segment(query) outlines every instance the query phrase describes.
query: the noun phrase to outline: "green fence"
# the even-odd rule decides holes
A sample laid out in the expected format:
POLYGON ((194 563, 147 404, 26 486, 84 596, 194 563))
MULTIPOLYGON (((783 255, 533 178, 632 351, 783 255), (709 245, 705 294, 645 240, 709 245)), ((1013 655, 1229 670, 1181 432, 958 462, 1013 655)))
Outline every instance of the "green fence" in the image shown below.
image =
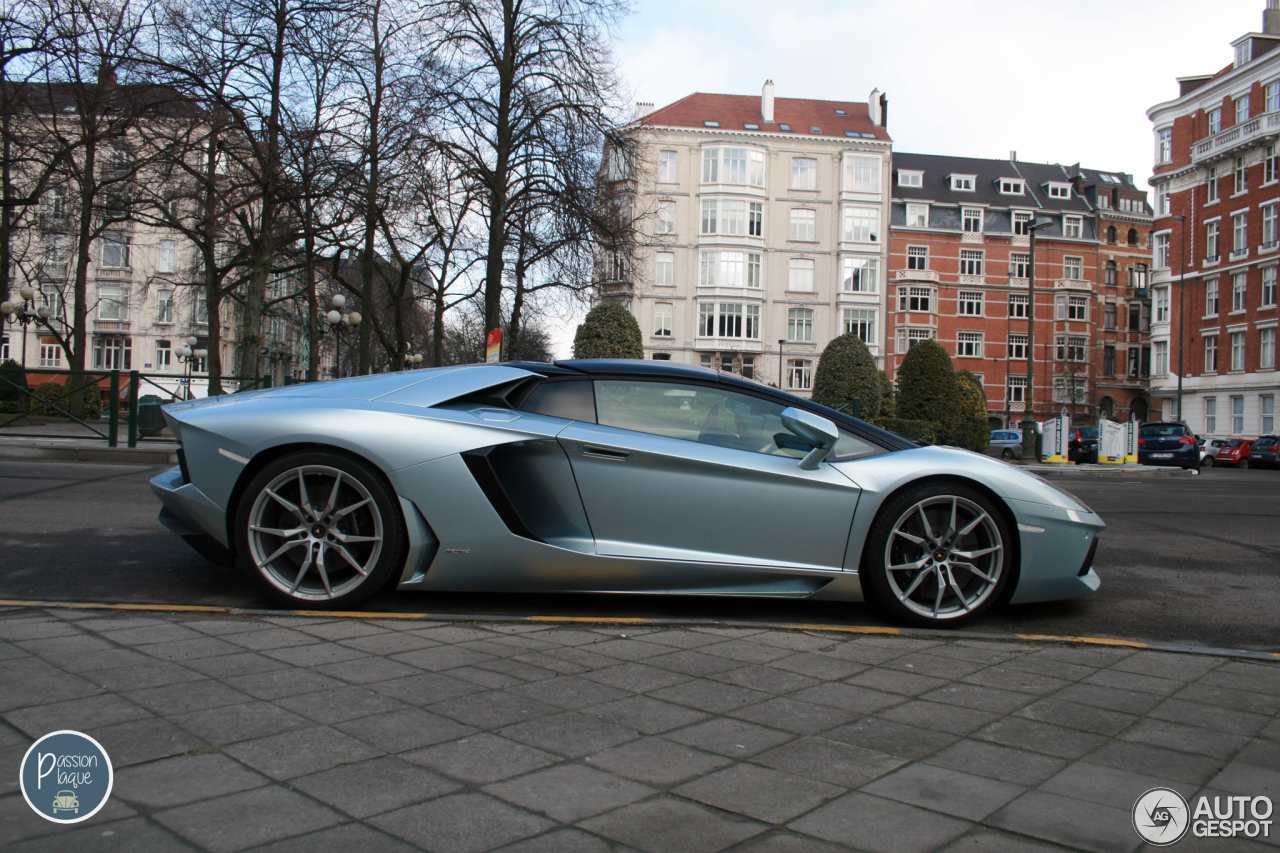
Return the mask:
MULTIPOLYGON (((25 383, 17 383, 0 373, 0 389, 5 397, 17 397, 18 412, 0 414, 0 427, 11 427, 24 421, 31 426, 38 426, 34 419, 46 410, 82 426, 85 433, 71 436, 65 433, 20 433, 20 437, 43 438, 74 438, 105 441, 109 447, 119 447, 120 427, 125 426, 125 442, 130 449, 142 442, 171 441, 160 435, 165 426, 159 410, 165 404, 191 399, 190 390, 191 377, 176 377, 171 373, 143 373, 139 371, 77 371, 48 368, 27 368, 25 383), (93 422, 79 418, 70 411, 73 398, 86 390, 90 395, 106 392, 107 408, 106 417, 93 422), (50 383, 61 377, 62 393, 51 399, 42 398, 30 389, 31 376, 49 376, 50 383), (170 380, 179 379, 179 388, 175 391, 157 383, 158 379, 170 380)), ((221 376, 221 382, 238 385, 238 391, 271 388, 272 376, 264 375, 255 377, 221 376)))

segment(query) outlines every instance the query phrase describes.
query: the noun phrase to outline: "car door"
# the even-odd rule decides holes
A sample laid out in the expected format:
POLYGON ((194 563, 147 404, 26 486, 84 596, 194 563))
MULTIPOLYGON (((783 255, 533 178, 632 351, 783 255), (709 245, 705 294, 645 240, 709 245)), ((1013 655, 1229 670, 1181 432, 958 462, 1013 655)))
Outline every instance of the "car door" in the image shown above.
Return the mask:
POLYGON ((774 401, 707 384, 625 378, 594 380, 597 424, 575 422, 557 436, 568 454, 599 554, 693 562, 841 570, 859 491, 857 486, 828 463, 808 472, 797 466, 803 450, 778 446, 775 435, 788 435, 779 417, 784 407, 774 401))

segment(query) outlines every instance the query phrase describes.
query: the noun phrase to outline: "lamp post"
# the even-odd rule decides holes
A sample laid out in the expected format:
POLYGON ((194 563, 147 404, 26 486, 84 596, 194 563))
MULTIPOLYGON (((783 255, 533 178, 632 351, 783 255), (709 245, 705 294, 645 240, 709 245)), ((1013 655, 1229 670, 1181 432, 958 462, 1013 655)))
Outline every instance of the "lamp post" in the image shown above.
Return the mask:
POLYGON ((46 305, 34 306, 34 299, 35 291, 29 286, 24 285, 18 292, 21 297, 21 303, 7 301, 0 304, 0 312, 3 316, 5 322, 11 325, 16 322, 22 325, 23 331, 22 366, 25 371, 26 363, 26 353, 27 327, 32 323, 47 322, 52 314, 50 310, 46 305))
POLYGON ((424 358, 421 354, 414 354, 407 351, 403 356, 406 369, 414 369, 423 362, 424 358))
POLYGON ((176 354, 178 358, 184 365, 184 384, 186 388, 186 399, 194 399, 191 389, 191 377, 194 365, 207 357, 208 353, 207 349, 196 349, 195 346, 198 342, 198 338, 194 336, 187 336, 182 339, 182 343, 176 348, 176 354))
POLYGON ((1178 422, 1183 422, 1183 381, 1184 365, 1183 354, 1185 347, 1185 272, 1187 244, 1186 225, 1187 217, 1183 215, 1176 215, 1171 218, 1176 222, 1182 223, 1182 235, 1180 257, 1179 301, 1179 337, 1178 360, 1177 399, 1177 418, 1178 422))
POLYGON ((330 301, 332 307, 323 317, 326 326, 319 328, 322 335, 327 327, 335 333, 335 374, 340 375, 340 347, 341 333, 349 328, 358 327, 362 319, 360 313, 354 311, 344 314, 342 309, 346 308, 346 297, 342 294, 333 294, 330 301))
POLYGON ((1027 448, 1031 449, 1033 461, 1039 461, 1036 451, 1036 426, 1034 418, 1034 373, 1036 270, 1036 232, 1055 223, 1045 220, 1027 226, 1030 250, 1028 317, 1027 382, 1024 404, 1025 408, 1022 424, 1024 459, 1027 448))
POLYGON ((783 347, 787 339, 778 339, 779 351, 779 390, 784 390, 785 363, 783 353, 783 347))

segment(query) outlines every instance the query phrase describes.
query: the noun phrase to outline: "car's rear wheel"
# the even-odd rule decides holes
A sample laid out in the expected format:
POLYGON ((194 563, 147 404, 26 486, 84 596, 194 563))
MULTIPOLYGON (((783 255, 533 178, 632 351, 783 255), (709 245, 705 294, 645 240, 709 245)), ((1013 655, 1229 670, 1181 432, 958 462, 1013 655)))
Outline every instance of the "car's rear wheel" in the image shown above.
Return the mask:
POLYGON ((1214 457, 1210 456, 1203 459, 1201 463, 1202 467, 1213 467, 1215 463, 1214 457))
POLYGON ((1002 515, 989 497, 963 484, 941 482, 910 488, 891 499, 881 510, 870 530, 861 565, 862 584, 867 597, 901 621, 927 627, 954 627, 969 622, 999 601, 1012 573, 1011 535, 1002 515))
POLYGON ((1012 460, 1016 457, 1011 448, 1004 448, 1002 452, 1002 458, 1006 460, 1012 460))
POLYGON ((407 540, 404 523, 392 490, 380 472, 360 460, 329 451, 304 451, 287 455, 263 468, 251 481, 238 507, 235 530, 240 564, 261 589, 276 602, 292 608, 335 609, 352 607, 379 591, 404 564, 407 540))

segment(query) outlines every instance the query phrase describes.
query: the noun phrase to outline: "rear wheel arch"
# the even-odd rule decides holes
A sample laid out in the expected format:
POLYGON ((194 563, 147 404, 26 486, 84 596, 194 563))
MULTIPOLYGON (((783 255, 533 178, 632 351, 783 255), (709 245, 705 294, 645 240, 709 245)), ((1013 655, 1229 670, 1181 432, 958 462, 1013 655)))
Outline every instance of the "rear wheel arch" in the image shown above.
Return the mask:
MULTIPOLYGON (((234 557, 239 557, 234 528, 240 503, 249 484, 259 472, 278 459, 298 451, 320 451, 333 453, 345 456, 369 466, 380 473, 386 482, 386 475, 379 466, 366 457, 341 447, 317 442, 300 442, 275 446, 262 451, 255 455, 243 469, 232 491, 225 510, 229 547, 234 557)), ((385 484, 395 494, 394 489, 388 480, 385 484)))
POLYGON ((981 482, 961 476, 939 474, 909 481, 886 495, 882 501, 876 515, 871 524, 872 527, 879 521, 896 497, 907 491, 922 486, 951 483, 961 485, 974 489, 993 502, 1010 532, 1010 558, 1008 567, 1009 575, 1005 587, 994 606, 1002 606, 1008 602, 1014 593, 1021 574, 1021 550, 1016 516, 1003 498, 981 482))

